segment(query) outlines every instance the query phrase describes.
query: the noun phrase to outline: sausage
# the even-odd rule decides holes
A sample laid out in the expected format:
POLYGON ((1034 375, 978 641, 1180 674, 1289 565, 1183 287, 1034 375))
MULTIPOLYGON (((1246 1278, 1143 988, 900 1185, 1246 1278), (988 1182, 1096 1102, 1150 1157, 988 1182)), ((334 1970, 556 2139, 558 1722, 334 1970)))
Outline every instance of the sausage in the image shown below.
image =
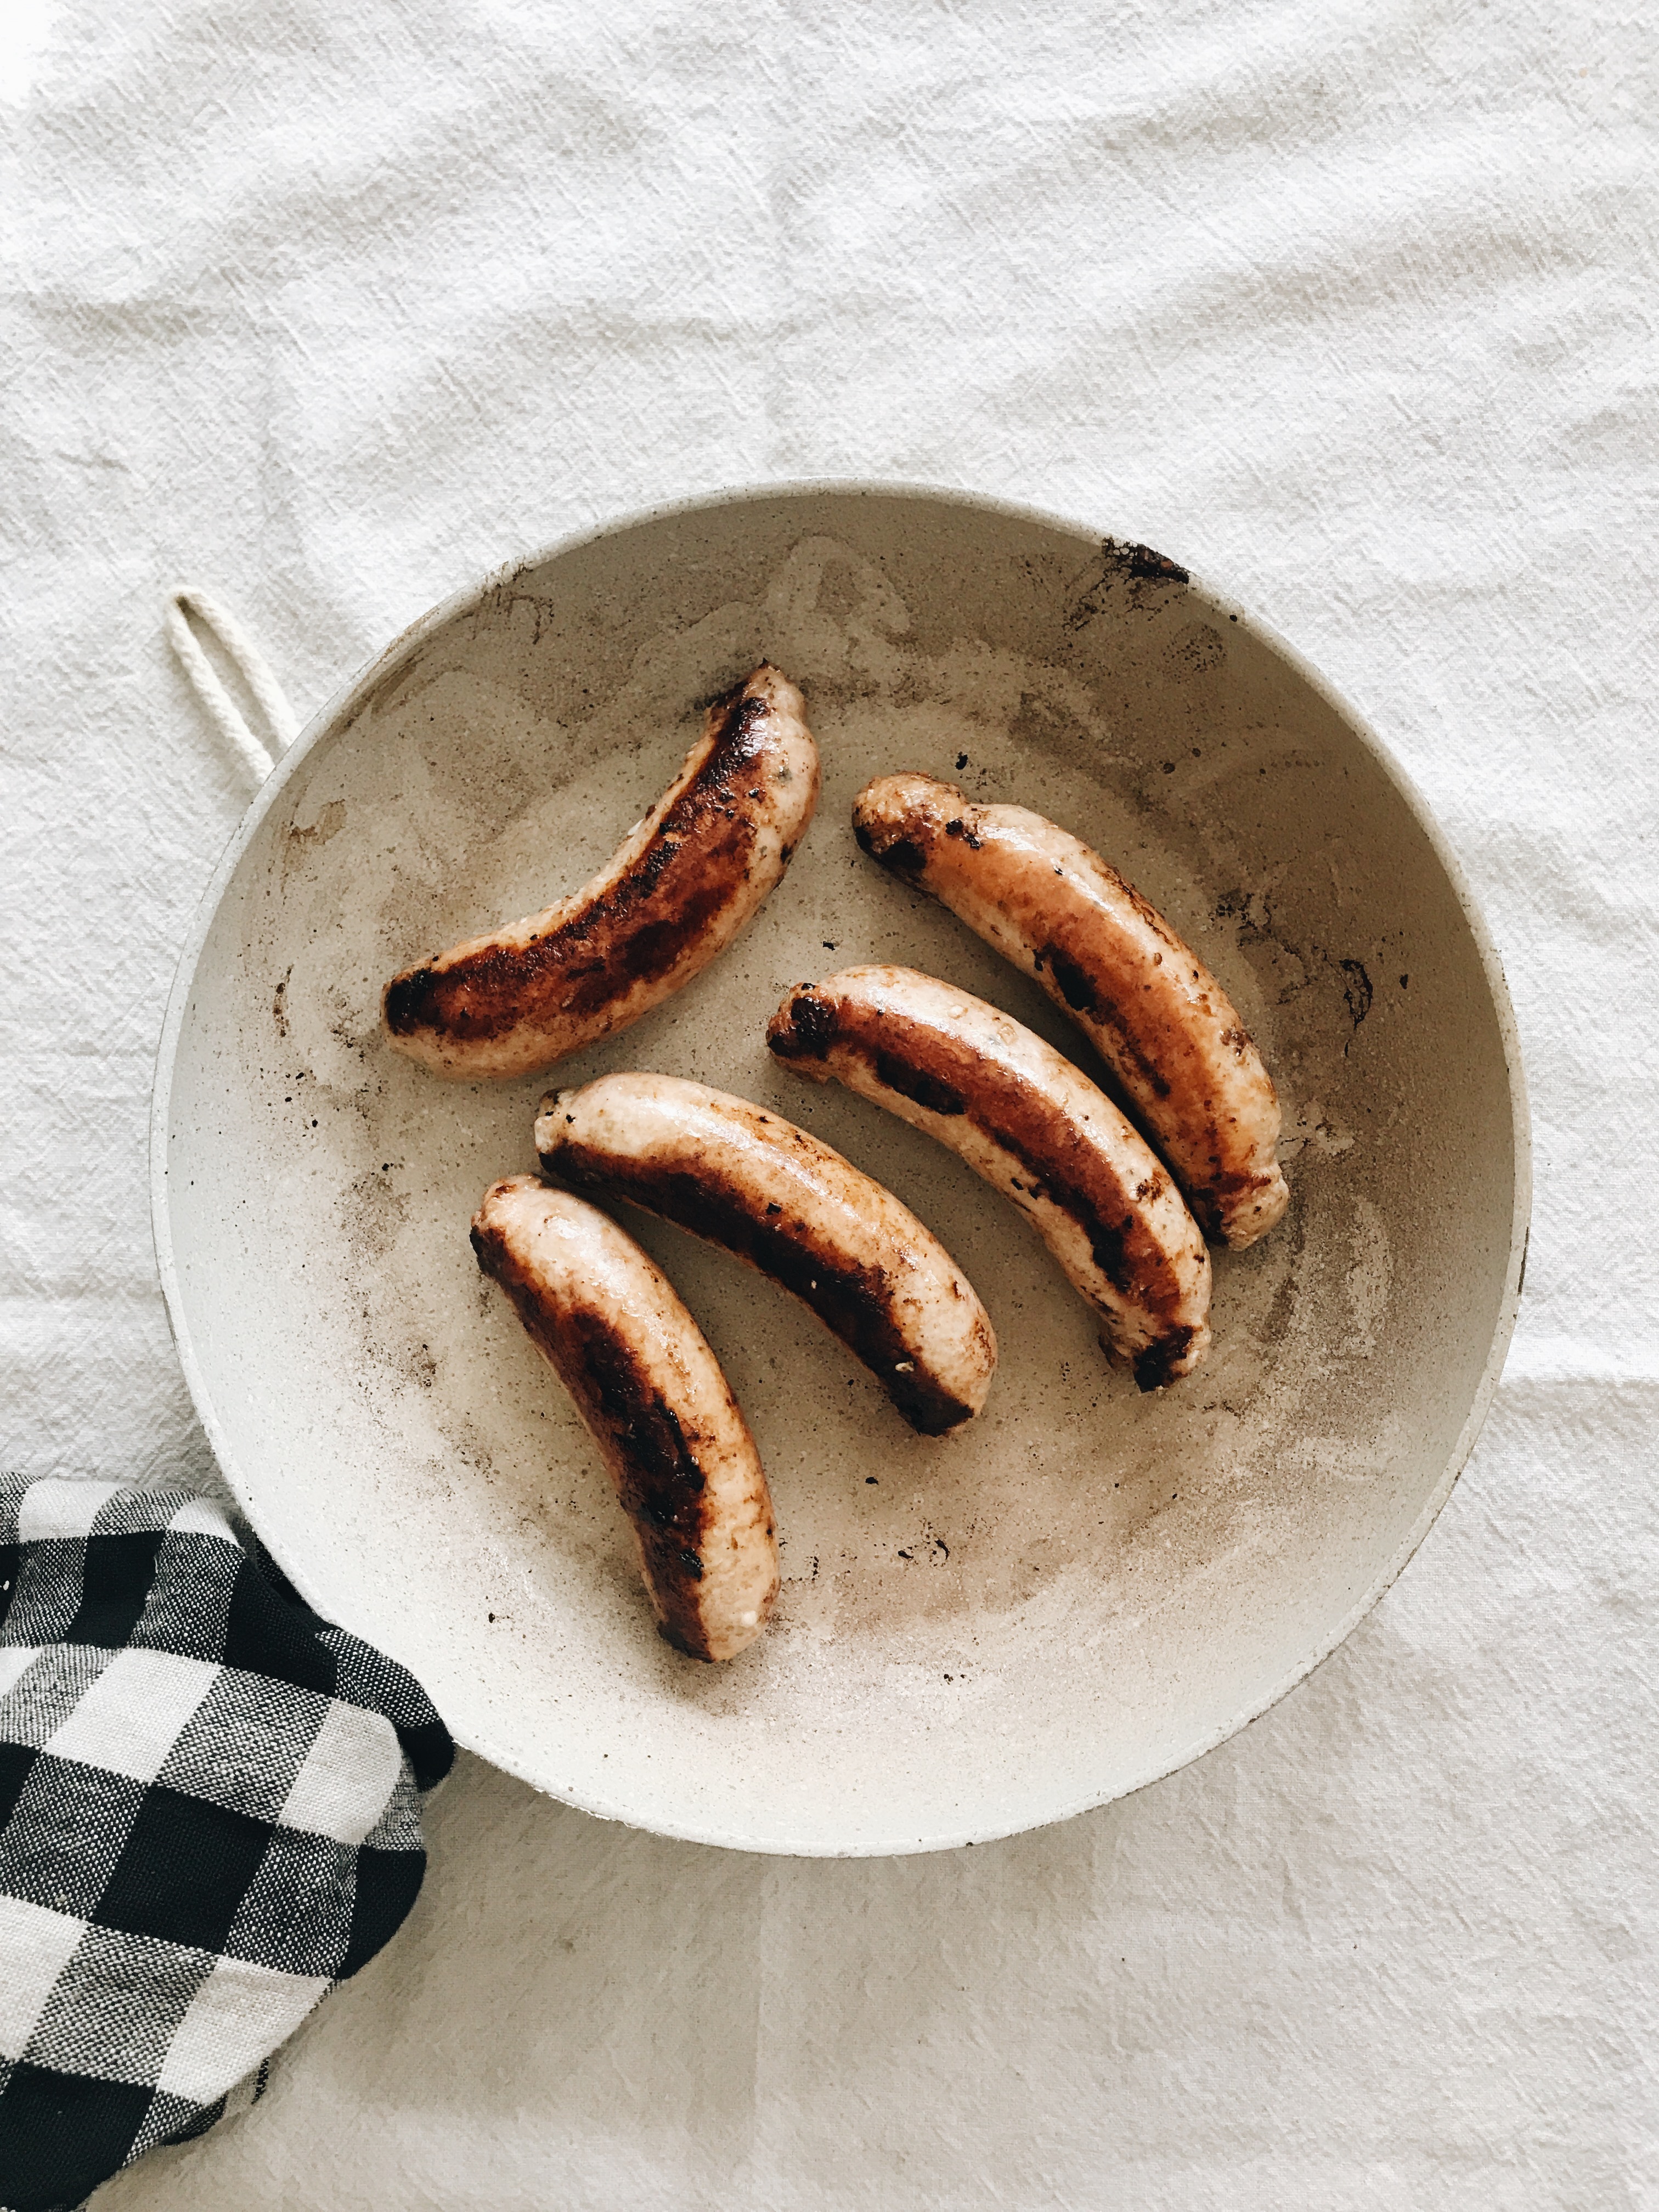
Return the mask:
POLYGON ((995 1007, 934 978, 900 966, 873 965, 849 969, 789 993, 766 1031, 770 1050, 802 1076, 821 1083, 831 1078, 945 1144, 1027 1214, 1076 1288, 1103 1317, 1105 1348, 1131 1365, 1139 1388, 1148 1391, 1193 1370, 1208 1350, 1211 1266, 1202 1236, 1165 1169, 1108 1097, 1051 1046, 995 1007))
POLYGON ((1289 1193, 1274 1154, 1281 1119, 1274 1086, 1235 1008, 1204 964, 1145 899, 1088 846, 1036 813, 1013 805, 975 804, 951 785, 909 771, 871 781, 854 802, 854 824, 860 847, 896 875, 928 892, 1046 989, 1096 1046, 1180 1183, 1204 1231, 1237 1249, 1250 1245, 1282 1216, 1289 1193))
POLYGON ((497 1182, 485 1194, 471 1227, 479 1267, 504 1288, 530 1336, 559 1375, 596 1443, 633 1528, 645 1584, 663 1637, 679 1651, 704 1661, 728 1660, 757 1639, 778 1594, 779 1573, 772 1505, 763 1470, 746 1423, 713 1352, 672 1285, 635 1242, 594 1206, 528 1176, 497 1182))
POLYGON ((661 1074, 613 1074, 544 1099, 534 1133, 544 1170, 567 1184, 616 1194, 734 1254, 806 1304, 882 1382, 902 1416, 922 1435, 942 1435, 979 1412, 997 1360, 994 1332, 980 1299, 944 1248, 896 1198, 812 1135, 753 1103, 661 1074))
POLYGON ((394 976, 383 993, 383 1018, 392 1045, 440 1075, 463 1080, 509 1078, 535 1072, 636 1020, 684 985, 733 940, 777 884, 812 817, 819 790, 819 761, 797 687, 765 663, 708 708, 705 729, 673 783, 599 874, 577 891, 535 915, 463 943, 394 976))

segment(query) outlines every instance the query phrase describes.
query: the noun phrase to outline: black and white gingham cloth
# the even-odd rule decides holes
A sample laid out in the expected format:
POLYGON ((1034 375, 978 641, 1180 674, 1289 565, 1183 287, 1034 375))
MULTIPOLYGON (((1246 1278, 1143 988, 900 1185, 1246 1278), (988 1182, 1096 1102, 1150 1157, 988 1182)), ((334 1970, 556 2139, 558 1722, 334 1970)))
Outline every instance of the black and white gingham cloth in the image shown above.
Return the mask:
POLYGON ((100 1482, 0 1479, 0 2205, 13 2212, 57 2212, 150 2147, 202 2133, 334 1984, 353 1974, 391 1937, 413 1904, 424 1873, 420 1798, 449 1769, 453 1746, 429 1702, 404 1668, 310 1613, 213 1504, 177 1490, 143 1491, 100 1482))

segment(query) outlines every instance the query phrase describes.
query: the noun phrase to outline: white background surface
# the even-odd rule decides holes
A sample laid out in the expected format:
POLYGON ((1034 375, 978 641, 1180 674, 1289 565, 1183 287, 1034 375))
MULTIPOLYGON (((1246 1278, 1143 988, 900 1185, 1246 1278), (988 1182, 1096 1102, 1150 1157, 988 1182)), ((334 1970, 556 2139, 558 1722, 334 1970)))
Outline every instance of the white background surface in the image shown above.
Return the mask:
POLYGON ((1539 1181, 1528 1293, 1505 1383, 1470 1469, 1406 1578, 1316 1678, 1243 1738, 1139 1799, 1018 1841, 921 1861, 841 1864, 734 1857, 594 1824, 466 1759, 433 1812, 434 1873, 406 1933, 284 2052, 264 2104, 203 2144, 151 2157, 98 2199, 116 2208, 888 2208, 1619 2209, 1659 2204, 1653 1858, 1656 1327, 1654 702, 1659 682, 1658 41, 1635 7, 1482 0, 885 5, 251 0, 112 9, 31 0, 0 53, 6 283, 4 976, 0 1018, 5 1460, 27 1470, 213 1476, 167 1339, 146 1218, 146 1109, 161 1006, 187 919, 247 793, 162 646, 163 591, 190 576, 240 608, 307 710, 425 606, 504 558, 597 518, 730 483, 817 475, 896 476, 1006 494, 1155 544, 1254 604, 1365 711, 1428 794, 1468 866, 1505 957, 1528 1058, 1539 1181))

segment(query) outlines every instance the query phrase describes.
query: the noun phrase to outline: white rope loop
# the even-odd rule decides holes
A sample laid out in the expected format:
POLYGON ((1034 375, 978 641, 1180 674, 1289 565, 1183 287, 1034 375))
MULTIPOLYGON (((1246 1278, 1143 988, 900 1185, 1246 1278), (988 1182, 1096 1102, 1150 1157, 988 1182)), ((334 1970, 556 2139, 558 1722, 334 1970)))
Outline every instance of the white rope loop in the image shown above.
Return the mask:
POLYGON ((298 733, 299 723, 269 665, 246 631, 220 600, 194 586, 181 586, 170 596, 165 625, 173 650, 208 713, 261 783, 298 733), (191 627, 190 617, 212 635, 244 680, 266 724, 266 742, 256 736, 222 682, 191 627))

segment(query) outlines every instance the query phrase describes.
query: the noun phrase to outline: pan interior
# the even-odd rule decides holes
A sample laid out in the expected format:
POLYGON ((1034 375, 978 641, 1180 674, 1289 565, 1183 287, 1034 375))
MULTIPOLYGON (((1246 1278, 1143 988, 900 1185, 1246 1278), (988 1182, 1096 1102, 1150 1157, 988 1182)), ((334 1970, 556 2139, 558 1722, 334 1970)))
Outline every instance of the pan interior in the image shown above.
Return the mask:
POLYGON ((1241 1726, 1325 1653, 1405 1559, 1461 1462, 1510 1310, 1520 1162, 1503 988, 1431 830, 1393 771, 1323 690, 1220 599, 1144 555, 1033 517, 940 497, 809 489, 660 514, 555 553, 418 626, 314 726, 256 810, 174 1006, 158 1106, 158 1234, 180 1349, 228 1479, 307 1599, 409 1664, 463 1741, 562 1798, 652 1828, 758 1850, 884 1853, 984 1838, 1049 1820, 1155 1778, 1241 1726), (544 1081, 447 1085, 386 1049, 378 993, 397 967, 550 902, 596 870, 677 770, 708 699, 766 657, 803 685, 825 767, 821 809, 783 884, 738 945, 665 1007, 557 1071, 562 1084, 638 1066, 764 1100, 890 1185, 943 1240, 987 1301, 1002 1352, 986 1413, 943 1443, 915 1438, 842 1348, 765 1282, 673 1230, 623 1213, 701 1321, 748 1414, 775 1490, 785 1577, 778 1618, 757 1649, 725 1668, 685 1662, 653 1635, 621 1515, 572 1409, 468 1249, 468 1217, 491 1179, 534 1167, 532 1122, 544 1081), (860 856, 848 817, 864 780, 905 766, 1050 814, 1117 863, 1212 963, 1261 1046, 1282 1094, 1291 1212, 1255 1249, 1215 1255, 1214 1353, 1194 1378, 1150 1397, 1103 1358, 1090 1316, 1021 1218, 950 1155, 860 1100, 794 1080, 764 1050, 764 1024, 787 988, 855 961, 897 960, 960 982, 1099 1071, 1050 1002, 956 922, 860 856))

